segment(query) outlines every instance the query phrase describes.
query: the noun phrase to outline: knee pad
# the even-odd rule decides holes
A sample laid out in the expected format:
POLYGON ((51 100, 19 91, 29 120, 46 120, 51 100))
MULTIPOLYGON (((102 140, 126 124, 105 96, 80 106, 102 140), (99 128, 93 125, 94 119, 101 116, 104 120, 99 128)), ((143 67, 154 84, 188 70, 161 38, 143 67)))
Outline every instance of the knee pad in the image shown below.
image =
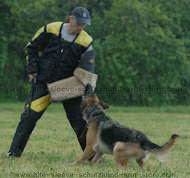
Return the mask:
POLYGON ((23 120, 29 120, 33 122, 36 122, 41 116, 43 112, 36 112, 29 107, 31 106, 27 104, 25 107, 25 109, 23 113, 21 115, 21 120, 25 121, 23 120))

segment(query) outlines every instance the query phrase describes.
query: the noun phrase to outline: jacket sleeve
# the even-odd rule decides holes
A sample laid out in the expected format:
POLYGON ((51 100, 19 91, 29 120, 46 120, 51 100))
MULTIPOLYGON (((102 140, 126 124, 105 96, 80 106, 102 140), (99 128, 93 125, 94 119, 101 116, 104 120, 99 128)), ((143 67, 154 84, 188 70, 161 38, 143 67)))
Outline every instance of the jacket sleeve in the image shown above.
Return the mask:
POLYGON ((95 52, 91 44, 88 49, 82 54, 81 59, 79 63, 79 66, 77 67, 79 67, 93 73, 95 73, 95 52))
POLYGON ((27 57, 26 56, 27 62, 26 70, 28 74, 37 73, 38 73, 38 68, 39 54, 44 48, 48 41, 47 34, 44 29, 44 27, 41 27, 36 33, 32 39, 32 41, 28 43, 26 47, 26 51, 27 57))

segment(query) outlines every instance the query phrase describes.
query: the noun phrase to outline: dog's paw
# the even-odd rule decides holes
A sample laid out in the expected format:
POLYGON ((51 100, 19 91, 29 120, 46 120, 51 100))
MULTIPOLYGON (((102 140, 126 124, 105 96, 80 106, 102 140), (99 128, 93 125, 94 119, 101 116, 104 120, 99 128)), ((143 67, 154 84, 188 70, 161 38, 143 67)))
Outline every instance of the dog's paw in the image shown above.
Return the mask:
POLYGON ((82 164, 82 161, 77 161, 79 160, 75 161, 71 164, 74 165, 78 165, 82 164))
POLYGON ((75 161, 70 164, 72 165, 76 165, 80 164, 76 161, 75 161))

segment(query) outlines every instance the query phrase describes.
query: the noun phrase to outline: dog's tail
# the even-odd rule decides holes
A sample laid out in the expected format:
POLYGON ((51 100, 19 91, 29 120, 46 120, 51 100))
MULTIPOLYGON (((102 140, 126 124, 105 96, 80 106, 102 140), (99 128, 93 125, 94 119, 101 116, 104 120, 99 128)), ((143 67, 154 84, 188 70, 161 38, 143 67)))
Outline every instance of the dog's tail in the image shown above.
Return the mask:
POLYGON ((167 155, 167 154, 171 147, 175 145, 176 141, 176 138, 179 137, 177 134, 173 134, 170 138, 169 141, 164 144, 165 145, 160 146, 148 141, 144 146, 145 146, 145 149, 149 151, 149 152, 154 154, 158 160, 163 161, 164 161, 164 159, 167 155))

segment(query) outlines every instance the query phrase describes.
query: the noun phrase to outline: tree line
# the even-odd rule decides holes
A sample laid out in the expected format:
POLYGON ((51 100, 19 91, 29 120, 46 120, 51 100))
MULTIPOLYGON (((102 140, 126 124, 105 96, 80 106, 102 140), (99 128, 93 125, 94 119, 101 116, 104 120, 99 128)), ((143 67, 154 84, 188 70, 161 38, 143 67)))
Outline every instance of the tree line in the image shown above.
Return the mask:
POLYGON ((133 105, 145 105, 149 106, 153 105, 174 104, 190 104, 190 23, 190 0, 173 0, 171 1, 159 0, 75 0, 71 1, 63 0, 0 0, 0 17, 1 21, 0 26, 0 101, 11 100, 24 100, 27 95, 30 88, 25 71, 25 45, 30 41, 36 30, 45 24, 55 21, 62 21, 66 22, 69 11, 76 6, 84 6, 88 8, 92 16, 92 25, 86 29, 92 36, 94 40, 93 46, 96 52, 96 71, 99 76, 97 87, 97 94, 107 102, 112 104, 133 105))

